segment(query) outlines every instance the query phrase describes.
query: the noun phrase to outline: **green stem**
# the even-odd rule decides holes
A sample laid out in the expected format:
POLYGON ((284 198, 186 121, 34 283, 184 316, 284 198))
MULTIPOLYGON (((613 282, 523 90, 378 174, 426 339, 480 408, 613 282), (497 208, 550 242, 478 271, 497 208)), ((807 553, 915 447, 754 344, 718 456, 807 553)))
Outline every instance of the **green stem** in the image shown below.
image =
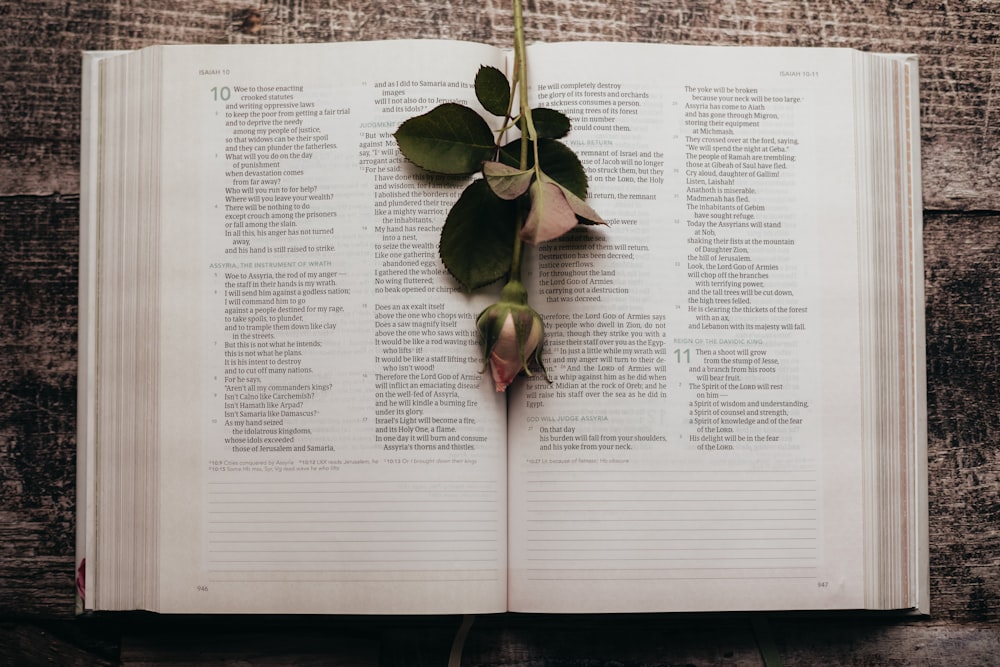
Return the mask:
MULTIPOLYGON (((524 171, 527 167, 527 144, 529 139, 535 136, 534 128, 527 102, 527 75, 524 30, 522 4, 522 0, 513 0, 514 26, 514 81, 520 96, 520 127, 522 135, 520 157, 520 169, 524 171)), ((522 250, 522 242, 520 234, 525 219, 523 207, 518 203, 511 267, 509 279, 520 281, 520 270, 522 250)), ((534 161, 537 169, 537 153, 534 161)))
MULTIPOLYGON (((533 146, 535 162, 535 170, 539 171, 537 136, 528 100, 528 87, 527 64, 522 6, 522 0, 513 0, 514 14, 515 67, 517 71, 518 85, 520 100, 520 108, 522 124, 526 131, 522 131, 522 147, 525 139, 529 140, 533 146)), ((526 169, 526 163, 522 163, 522 169, 526 169)))
POLYGON ((511 83, 511 89, 506 112, 502 128, 497 137, 496 146, 496 160, 500 160, 500 153, 502 148, 505 143, 504 138, 508 130, 514 126, 513 121, 514 115, 513 110, 515 99, 515 92, 517 85, 517 71, 515 67, 511 83))

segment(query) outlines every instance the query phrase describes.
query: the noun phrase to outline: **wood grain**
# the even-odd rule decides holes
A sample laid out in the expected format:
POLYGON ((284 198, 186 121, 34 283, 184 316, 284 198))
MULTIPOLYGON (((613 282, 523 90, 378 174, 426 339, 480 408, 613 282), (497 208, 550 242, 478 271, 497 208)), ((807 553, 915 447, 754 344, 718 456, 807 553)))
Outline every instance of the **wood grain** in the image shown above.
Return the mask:
MULTIPOLYGON (((506 1, 358 0, 338 3, 302 0, 257 3, 222 0, 168 0, 152 3, 99 0, 73 2, 0 0, 0 350, 0 664, 221 664, 239 654, 243 664, 334 664, 443 665, 457 624, 457 618, 340 619, 234 618, 182 620, 127 616, 73 619, 73 567, 78 218, 80 49, 135 48, 154 43, 255 43, 377 39, 414 36, 465 39, 507 45, 513 32, 506 1)), ((659 1, 525 0, 529 34, 533 40, 607 40, 694 43, 835 46, 920 53, 925 215, 932 617, 921 621, 849 616, 773 616, 769 626, 786 665, 995 665, 1000 642, 1000 237, 1000 10, 986 0, 889 2, 728 0, 724 2, 659 1)), ((747 618, 736 615, 681 617, 666 615, 601 617, 502 615, 477 619, 465 646, 464 665, 760 665, 756 638, 747 618)))
MULTIPOLYGON (((959 627, 888 619, 861 620, 841 616, 791 617, 782 614, 765 620, 763 629, 744 615, 713 615, 681 618, 661 615, 587 616, 505 615, 476 617, 462 650, 462 664, 496 667, 523 667, 529 665, 583 666, 606 665, 641 667, 692 665, 725 667, 762 664, 760 646, 768 634, 785 665, 927 665, 960 664, 964 667, 993 666, 1000 647, 1000 637, 993 626, 969 625, 959 627)), ((126 633, 122 641, 121 664, 135 667, 168 664, 216 664, 226 657, 240 655, 241 664, 260 665, 293 664, 376 665, 383 667, 438 667, 446 663, 458 624, 458 618, 371 620, 351 628, 358 621, 308 620, 293 630, 281 623, 253 622, 257 632, 237 628, 233 623, 213 629, 211 642, 184 628, 126 633), (176 637, 195 635, 193 646, 179 647, 176 637), (377 663, 373 660, 372 647, 380 648, 377 663)))
POLYGON ((1000 413, 997 408, 1000 403, 1000 215, 965 216, 941 215, 928 217, 925 223, 925 246, 930 504, 932 589, 936 617, 1000 622, 1000 413))
POLYGON ((66 617, 73 613, 73 557, 75 526, 75 444, 78 218, 78 197, 47 196, 0 198, 0 613, 40 613, 66 617))
MULTIPOLYGON (((725 2, 537 0, 526 3, 526 20, 532 41, 600 40, 741 45, 848 46, 867 50, 912 52, 920 54, 924 196, 927 208, 947 210, 1000 210, 1000 53, 995 44, 1000 31, 1000 13, 993 2, 966 0, 955 2, 886 2, 732 0, 725 2)), ((439 3, 428 0, 325 2, 318 0, 284 0, 262 3, 207 0, 174 0, 139 6, 132 3, 94 0, 70 3, 47 0, 29 3, 0 0, 0 61, 6 71, 0 103, 0 139, 5 151, 0 166, 0 195, 78 193, 80 50, 135 48, 156 43, 249 43, 369 40, 409 37, 466 39, 508 46, 513 32, 507 1, 439 3), (260 19, 249 28, 243 25, 247 9, 256 9, 260 19)))
POLYGON ((46 622, 42 623, 17 623, 0 621, 0 665, 22 666, 37 665, 58 665, 62 667, 96 667, 109 666, 117 663, 118 647, 116 638, 111 644, 102 637, 103 631, 95 631, 93 627, 83 627, 79 624, 46 622))

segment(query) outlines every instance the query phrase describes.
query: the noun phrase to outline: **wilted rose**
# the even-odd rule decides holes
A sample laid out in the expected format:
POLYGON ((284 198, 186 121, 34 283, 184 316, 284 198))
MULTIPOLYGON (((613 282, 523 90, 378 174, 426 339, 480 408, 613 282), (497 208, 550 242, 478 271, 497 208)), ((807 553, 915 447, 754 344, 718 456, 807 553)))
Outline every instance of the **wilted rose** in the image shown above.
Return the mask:
POLYGON ((504 391, 520 373, 531 376, 536 371, 545 372, 541 359, 544 330, 542 319, 527 303, 527 292, 519 281, 511 281, 504 288, 499 302, 482 311, 477 319, 477 325, 484 346, 485 362, 489 366, 498 392, 504 391))

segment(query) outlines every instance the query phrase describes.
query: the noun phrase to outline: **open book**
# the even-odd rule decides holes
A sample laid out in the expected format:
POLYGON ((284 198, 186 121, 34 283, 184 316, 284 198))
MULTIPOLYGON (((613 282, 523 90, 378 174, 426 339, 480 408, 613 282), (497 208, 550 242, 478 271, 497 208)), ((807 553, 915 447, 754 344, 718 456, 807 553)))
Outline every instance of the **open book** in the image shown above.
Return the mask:
POLYGON ((476 106, 471 83, 480 64, 508 69, 509 53, 484 45, 436 40, 280 46, 172 46, 84 56, 80 381, 80 561, 86 565, 85 610, 146 609, 164 612, 386 613, 588 612, 927 608, 925 401, 917 69, 915 59, 836 49, 739 48, 595 43, 540 44, 529 47, 530 99, 568 114, 575 126, 567 139, 591 174, 589 202, 611 225, 582 228, 529 252, 525 283, 546 323, 546 364, 553 382, 531 377, 504 396, 484 374, 473 318, 496 294, 466 295, 449 278, 435 252, 441 224, 466 182, 425 174, 403 160, 391 135, 401 121, 448 100, 476 106))

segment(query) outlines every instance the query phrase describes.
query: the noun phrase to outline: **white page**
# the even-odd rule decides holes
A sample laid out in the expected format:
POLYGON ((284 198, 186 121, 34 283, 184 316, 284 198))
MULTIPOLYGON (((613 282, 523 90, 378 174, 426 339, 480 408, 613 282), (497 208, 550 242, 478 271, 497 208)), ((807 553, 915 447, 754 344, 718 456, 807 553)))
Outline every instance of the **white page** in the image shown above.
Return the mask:
POLYGON ((537 252, 539 270, 530 279, 533 304, 547 318, 546 361, 553 384, 535 378, 510 398, 510 608, 520 611, 594 612, 832 608, 863 606, 856 241, 850 53, 836 50, 729 49, 592 43, 532 47, 529 72, 540 105, 565 110, 575 123, 568 140, 591 173, 591 204, 612 224, 606 229, 587 228, 537 252))
POLYGON ((487 302, 458 292, 437 259, 437 240, 445 214, 463 187, 461 179, 428 188, 417 170, 405 165, 391 135, 401 121, 447 100, 474 100, 471 84, 480 64, 502 65, 502 53, 486 46, 440 42, 389 42, 275 47, 200 47, 169 49, 164 53, 166 104, 163 237, 163 397, 162 432, 161 609, 165 611, 342 613, 441 613, 503 611, 506 603, 505 405, 482 375, 472 318, 487 302))

